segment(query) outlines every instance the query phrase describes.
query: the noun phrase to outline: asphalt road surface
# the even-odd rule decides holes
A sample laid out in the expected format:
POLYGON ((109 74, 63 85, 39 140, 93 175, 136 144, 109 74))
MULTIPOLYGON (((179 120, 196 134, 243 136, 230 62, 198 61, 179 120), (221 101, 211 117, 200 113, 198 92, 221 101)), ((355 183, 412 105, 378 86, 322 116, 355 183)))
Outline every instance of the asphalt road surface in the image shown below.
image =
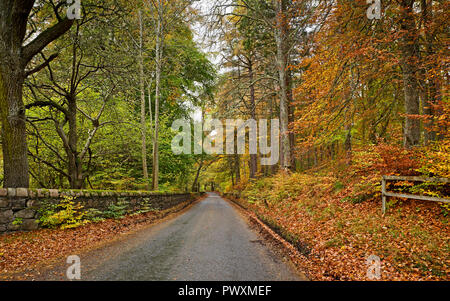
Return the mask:
MULTIPOLYGON (((227 202, 217 195, 210 193, 206 199, 192 207, 189 211, 173 219, 140 231, 130 236, 96 250, 80 255, 81 261, 81 280, 108 281, 136 281, 169 280, 192 281, 287 281, 304 280, 287 264, 271 251, 258 234, 251 230, 239 213, 227 202)), ((61 266, 49 273, 41 274, 46 280, 63 280, 64 273, 61 266)))

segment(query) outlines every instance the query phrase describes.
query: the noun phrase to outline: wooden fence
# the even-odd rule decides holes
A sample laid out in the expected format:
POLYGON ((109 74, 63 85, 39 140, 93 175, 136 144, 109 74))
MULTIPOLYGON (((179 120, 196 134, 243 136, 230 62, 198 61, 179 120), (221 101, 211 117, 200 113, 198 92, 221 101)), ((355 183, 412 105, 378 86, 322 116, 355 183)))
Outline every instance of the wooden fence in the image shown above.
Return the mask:
POLYGON ((386 203, 388 197, 394 197, 410 199, 418 200, 439 202, 450 203, 449 199, 438 198, 429 196, 417 195, 397 193, 388 192, 386 188, 388 181, 399 181, 422 182, 443 183, 447 184, 450 183, 450 179, 446 178, 431 178, 417 177, 395 176, 383 176, 382 183, 382 211, 384 215, 386 212, 386 203))

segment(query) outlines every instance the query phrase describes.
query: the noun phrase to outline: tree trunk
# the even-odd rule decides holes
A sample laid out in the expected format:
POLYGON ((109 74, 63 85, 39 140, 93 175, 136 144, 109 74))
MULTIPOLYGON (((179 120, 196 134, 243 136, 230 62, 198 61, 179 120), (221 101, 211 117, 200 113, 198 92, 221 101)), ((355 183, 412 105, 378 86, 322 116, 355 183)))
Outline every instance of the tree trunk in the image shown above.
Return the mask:
POLYGON ((162 31, 162 20, 163 8, 161 0, 158 0, 158 7, 157 11, 158 17, 156 37, 156 75, 155 116, 155 123, 153 141, 153 180, 152 178, 153 186, 153 190, 159 190, 159 125, 159 113, 160 91, 161 78, 162 60, 162 38, 163 40, 162 31))
POLYGON ((68 170, 70 178, 70 187, 73 189, 82 189, 84 184, 84 179, 82 167, 82 163, 79 156, 78 149, 77 119, 77 105, 75 96, 70 96, 68 99, 68 123, 69 127, 68 138, 68 147, 66 147, 66 151, 68 158, 68 170))
POLYGON ((142 160, 143 174, 146 190, 148 191, 150 190, 149 183, 149 176, 147 164, 147 143, 146 112, 145 86, 144 77, 144 70, 143 47, 143 28, 142 13, 143 12, 139 11, 140 38, 139 51, 139 59, 140 81, 141 103, 141 131, 142 145, 141 150, 142 160))
POLYGON ((405 99, 405 112, 407 115, 405 121, 404 144, 405 148, 410 148, 419 145, 421 136, 420 129, 420 120, 413 116, 420 114, 419 87, 417 76, 418 62, 419 56, 417 44, 417 33, 416 26, 413 14, 413 7, 414 1, 408 0, 403 0, 401 3, 401 13, 402 15, 401 28, 404 33, 404 37, 402 39, 400 48, 401 52, 401 63, 403 71, 403 75, 405 99))
POLYGON ((192 187, 192 191, 195 192, 199 192, 200 190, 199 188, 198 190, 199 184, 198 182, 200 174, 203 167, 204 162, 202 159, 197 170, 195 179, 194 180, 192 187))
POLYGON ((28 16, 34 3, 21 3, 23 2, 0 0, 0 110, 1 128, 2 146, 4 166, 4 187, 16 188, 21 187, 25 188, 29 187, 29 170, 27 152, 25 113, 25 108, 23 103, 22 94, 23 85, 25 77, 25 68, 27 62, 22 59, 22 44, 26 30, 28 16))
POLYGON ((15 188, 25 188, 29 187, 29 170, 27 154, 26 127, 25 109, 22 98, 22 89, 24 81, 24 69, 16 59, 11 58, 4 60, 0 60, 0 114, 2 130, 1 134, 2 138, 2 142, 4 166, 4 187, 15 188))
MULTIPOLYGON (((239 158, 237 143, 235 143, 234 148, 234 164, 235 180, 237 185, 239 184, 241 180, 240 161, 240 156, 239 158)), ((234 137, 234 141, 237 141, 237 134, 238 132, 236 128, 235 130, 234 137)))
MULTIPOLYGON (((251 58, 248 59, 248 60, 249 82, 250 80, 250 100, 251 118, 256 121, 256 107, 255 90, 255 86, 253 80, 254 80, 253 67, 253 62, 251 58)), ((250 154, 250 178, 252 179, 256 178, 257 171, 258 167, 258 163, 257 154, 250 154)))
MULTIPOLYGON (((70 186, 73 189, 82 189, 83 187, 84 179, 82 169, 82 163, 79 156, 78 149, 77 117, 78 112, 76 95, 77 95, 75 82, 78 71, 77 62, 77 46, 79 42, 79 24, 77 24, 76 33, 76 40, 72 47, 72 74, 71 83, 69 89, 69 94, 65 96, 68 103, 68 113, 65 117, 67 118, 69 129, 67 141, 68 144, 65 148, 68 158, 68 170, 70 186)), ((61 128, 62 137, 63 135, 63 129, 61 128)))
POLYGON ((277 49, 277 58, 276 58, 279 76, 280 96, 280 111, 281 153, 281 160, 282 158, 281 167, 286 171, 290 170, 292 165, 291 162, 291 147, 289 133, 289 109, 287 79, 287 46, 286 48, 287 37, 284 24, 285 20, 285 0, 274 0, 274 5, 277 14, 276 19, 275 34, 277 49))
MULTIPOLYGON (((276 115, 274 106, 276 106, 276 102, 275 93, 270 99, 270 119, 273 119, 276 115)), ((276 174, 278 170, 278 167, 281 161, 279 161, 278 164, 275 164, 270 167, 269 171, 269 175, 272 174, 276 174)), ((270 133, 270 139, 272 139, 272 133, 270 133)))
MULTIPOLYGON (((294 111, 293 100, 292 79, 292 76, 291 71, 287 70, 286 76, 286 80, 288 105, 288 123, 290 124, 295 121, 294 111)), ((291 160, 291 170, 295 171, 297 164, 297 162, 296 157, 294 153, 295 139, 295 133, 290 131, 289 136, 290 143, 291 149, 290 148, 291 160)), ((287 64, 289 65, 290 63, 290 59, 287 64)))
POLYGON ((346 129, 347 133, 345 143, 345 148, 347 159, 348 160, 350 160, 352 155, 352 125, 347 125, 346 129))
POLYGON ((237 184, 235 183, 234 170, 234 154, 233 156, 229 156, 228 155, 227 160, 229 167, 230 174, 232 182, 232 187, 233 187, 237 184))
MULTIPOLYGON (((437 112, 433 106, 439 103, 441 99, 439 85, 437 77, 429 78, 429 83, 425 82, 427 70, 436 67, 434 62, 430 64, 425 64, 427 67, 422 68, 424 73, 423 80, 423 86, 429 88, 423 93, 427 93, 424 98, 423 104, 423 114, 431 117, 424 125, 424 134, 425 144, 427 145, 434 141, 436 141, 438 137, 436 132, 434 118, 441 112, 437 112)), ((433 21, 433 1, 429 0, 422 0, 421 5, 425 35, 424 39, 426 43, 426 52, 428 56, 434 56, 434 47, 433 43, 434 37, 430 28, 430 25, 433 21)))
POLYGON ((151 127, 150 132, 152 132, 153 124, 153 120, 152 103, 152 99, 151 95, 152 83, 153 79, 152 77, 150 84, 148 86, 148 99, 149 109, 150 127, 151 127))

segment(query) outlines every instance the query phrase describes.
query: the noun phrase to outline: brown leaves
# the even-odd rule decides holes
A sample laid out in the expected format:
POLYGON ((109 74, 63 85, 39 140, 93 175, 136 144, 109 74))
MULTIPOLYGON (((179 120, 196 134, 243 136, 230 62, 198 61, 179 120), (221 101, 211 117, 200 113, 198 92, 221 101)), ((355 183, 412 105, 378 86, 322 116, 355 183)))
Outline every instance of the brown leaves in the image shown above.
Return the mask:
POLYGON ((108 220, 97 223, 92 223, 75 229, 59 230, 41 230, 25 233, 17 233, 0 236, 0 279, 9 279, 13 275, 24 271, 24 270, 36 272, 41 265, 50 263, 54 260, 66 256, 71 255, 75 252, 86 251, 95 247, 103 243, 114 239, 121 235, 137 230, 150 224, 172 213, 177 212, 185 208, 187 204, 185 203, 174 208, 161 212, 151 212, 136 216, 128 216, 119 220, 108 220))
MULTIPOLYGON (((354 177, 340 193, 333 193, 330 187, 337 178, 331 176, 291 174, 291 176, 279 175, 271 179, 264 187, 258 186, 259 194, 269 199, 270 206, 268 209, 261 201, 245 205, 265 219, 275 221, 279 227, 307 244, 311 251, 308 257, 294 258, 299 267, 308 271, 308 276, 313 280, 367 280, 367 268, 366 261, 369 256, 376 255, 382 259, 382 280, 449 280, 450 257, 448 250, 450 239, 450 231, 447 218, 443 216, 439 204, 409 201, 396 204, 385 218, 380 215, 380 203, 376 200, 365 201, 361 203, 352 203, 349 198, 353 192, 352 188, 365 182, 367 178, 354 177)), ((259 195, 250 194, 254 199, 259 195)))

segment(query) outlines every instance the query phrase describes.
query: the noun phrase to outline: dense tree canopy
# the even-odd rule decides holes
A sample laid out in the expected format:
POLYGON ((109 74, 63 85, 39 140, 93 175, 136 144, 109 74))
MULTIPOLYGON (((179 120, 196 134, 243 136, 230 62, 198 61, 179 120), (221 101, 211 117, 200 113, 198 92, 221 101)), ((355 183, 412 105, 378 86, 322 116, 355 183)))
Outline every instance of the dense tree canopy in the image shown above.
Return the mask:
MULTIPOLYGON (((160 46, 161 59, 158 113, 158 137, 161 189, 184 189, 189 183, 189 173, 194 167, 192 158, 174 156, 171 150, 171 142, 174 134, 170 128, 173 121, 180 118, 190 119, 194 108, 202 106, 211 99, 215 84, 215 69, 195 42, 191 26, 200 18, 189 1, 160 2, 164 10, 160 12, 150 3, 107 1, 97 4, 83 0, 81 19, 74 21, 72 26, 61 36, 36 55, 27 66, 21 101, 26 112, 26 137, 29 170, 20 175, 27 183, 30 176, 32 187, 51 187, 119 189, 143 189, 150 187, 143 177, 140 136, 144 133, 152 139, 146 139, 146 149, 152 149, 156 114, 155 108, 156 86, 156 40, 158 19, 163 15, 161 35, 165 43, 160 46), (146 126, 142 128, 140 113, 144 113, 144 122, 146 126), (142 109, 139 100, 142 91, 144 100, 142 109), (140 89, 140 82, 144 84, 144 89, 140 89)), ((37 1, 29 14, 27 30, 28 36, 41 32, 44 23, 60 22, 65 13, 66 6, 52 1, 37 1)), ((10 130, 3 126, 2 142, 4 151, 8 146, 5 140, 10 130)), ((2 172, 1 181, 9 186, 2 172)), ((4 165, 10 160, 5 157, 4 165)), ((149 159, 150 170, 153 162, 149 159)))
POLYGON ((156 189, 196 187, 206 169, 205 180, 213 182, 212 169, 221 174, 222 185, 237 184, 243 179, 269 175, 279 170, 296 171, 317 167, 323 162, 343 158, 351 163, 354 153, 360 150, 383 145, 412 152, 421 165, 403 173, 448 176, 448 60, 446 12, 449 4, 445 1, 383 1, 380 18, 368 18, 368 4, 364 1, 326 1, 290 0, 214 1, 207 17, 203 17, 192 1, 129 1, 107 0, 99 2, 83 1, 81 20, 65 19, 66 8, 63 1, 32 1, 21 8, 11 6, 11 1, 3 0, 2 5, 1 81, 3 185, 8 186, 27 186, 30 177, 32 186, 52 187, 128 189, 149 189, 151 182, 156 189), (175 156, 171 149, 171 123, 178 118, 191 120, 194 112, 226 119, 279 119, 281 127, 281 158, 276 166, 260 166, 261 154, 214 156, 175 156), (194 24, 204 24, 202 32, 220 55, 220 76, 194 36, 194 24), (20 15, 21 28, 13 31, 5 21, 20 15))

